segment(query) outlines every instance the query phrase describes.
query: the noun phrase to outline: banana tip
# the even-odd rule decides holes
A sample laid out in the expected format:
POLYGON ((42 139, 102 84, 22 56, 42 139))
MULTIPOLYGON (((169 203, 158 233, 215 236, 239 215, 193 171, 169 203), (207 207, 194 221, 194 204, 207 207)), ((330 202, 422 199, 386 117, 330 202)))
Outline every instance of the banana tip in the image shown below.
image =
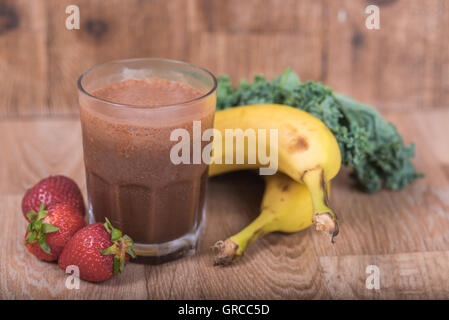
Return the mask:
POLYGON ((231 264, 237 260, 239 258, 237 254, 237 249, 238 251, 239 246, 231 240, 229 239, 224 240, 226 241, 217 241, 213 247, 213 248, 218 250, 218 254, 216 256, 214 260, 214 266, 226 266, 231 264))
POLYGON ((331 239, 331 243, 335 243, 334 238, 338 235, 339 231, 338 223, 337 222, 334 218, 330 212, 321 212, 323 213, 318 213, 314 218, 314 222, 316 226, 316 230, 325 232, 329 235, 331 239))

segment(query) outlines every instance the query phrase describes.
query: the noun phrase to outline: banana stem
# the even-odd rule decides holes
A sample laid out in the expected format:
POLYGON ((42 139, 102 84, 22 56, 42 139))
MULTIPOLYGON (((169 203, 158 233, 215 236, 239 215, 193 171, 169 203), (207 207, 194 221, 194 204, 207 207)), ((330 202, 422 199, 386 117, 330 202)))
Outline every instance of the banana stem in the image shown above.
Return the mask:
POLYGON ((224 241, 218 241, 214 247, 218 249, 218 253, 215 258, 214 263, 215 266, 219 265, 224 266, 234 263, 241 258, 248 245, 267 234, 276 230, 268 227, 272 225, 271 223, 273 219, 268 215, 263 214, 263 212, 249 225, 238 233, 230 237, 224 241))
POLYGON ((327 190, 327 185, 323 169, 319 167, 305 172, 302 179, 308 188, 311 195, 314 213, 313 220, 317 230, 325 232, 329 234, 331 238, 331 242, 334 243, 334 237, 338 234, 339 230, 337 217, 333 211, 329 207, 329 202, 327 190))

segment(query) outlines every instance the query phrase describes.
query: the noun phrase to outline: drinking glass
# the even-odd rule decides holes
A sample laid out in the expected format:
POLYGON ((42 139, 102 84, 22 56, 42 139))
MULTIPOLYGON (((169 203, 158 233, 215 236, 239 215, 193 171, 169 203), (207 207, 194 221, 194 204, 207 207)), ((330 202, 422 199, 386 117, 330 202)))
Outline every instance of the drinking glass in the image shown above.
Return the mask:
POLYGON ((208 173, 208 165, 202 161, 198 163, 173 163, 170 157, 170 150, 180 141, 172 141, 171 134, 175 129, 183 129, 189 134, 190 156, 194 151, 193 145, 199 142, 202 150, 210 141, 198 141, 205 130, 212 128, 216 102, 216 79, 210 72, 200 67, 177 61, 149 58, 115 61, 95 66, 82 74, 78 81, 78 90, 88 197, 89 223, 104 222, 107 217, 114 226, 133 238, 139 262, 158 263, 194 253, 205 223, 205 196, 208 173), (200 95, 193 99, 168 105, 131 105, 103 99, 96 95, 96 91, 109 85, 130 79, 144 80, 149 78, 160 78, 184 84, 199 91, 200 95), (200 125, 200 131, 195 133, 194 122, 200 125))

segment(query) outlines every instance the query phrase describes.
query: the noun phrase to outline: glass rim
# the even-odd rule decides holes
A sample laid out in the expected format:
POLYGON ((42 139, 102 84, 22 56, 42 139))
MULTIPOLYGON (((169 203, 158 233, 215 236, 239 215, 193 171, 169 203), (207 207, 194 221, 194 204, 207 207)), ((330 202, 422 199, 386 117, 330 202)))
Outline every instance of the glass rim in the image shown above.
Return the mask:
POLYGON ((181 61, 169 59, 157 58, 135 58, 131 59, 114 60, 99 64, 92 67, 83 72, 78 79, 77 84, 78 90, 85 95, 99 102, 116 107, 122 107, 140 109, 156 110, 157 109, 175 107, 179 107, 190 104, 208 97, 216 91, 218 85, 216 77, 211 72, 204 68, 193 64, 181 61), (180 102, 181 103, 151 106, 127 104, 115 102, 98 97, 92 94, 85 89, 82 84, 82 80, 90 73, 98 68, 108 65, 131 62, 138 62, 141 61, 153 61, 169 63, 176 65, 182 65, 191 67, 205 73, 212 78, 213 84, 211 89, 205 93, 196 98, 180 102))

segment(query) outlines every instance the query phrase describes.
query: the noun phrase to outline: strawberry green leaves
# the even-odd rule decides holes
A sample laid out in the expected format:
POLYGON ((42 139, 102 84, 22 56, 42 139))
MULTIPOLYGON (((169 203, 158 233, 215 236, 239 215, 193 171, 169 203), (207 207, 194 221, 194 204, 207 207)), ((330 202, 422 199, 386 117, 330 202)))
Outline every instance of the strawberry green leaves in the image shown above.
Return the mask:
POLYGON ((114 241, 115 241, 122 237, 122 233, 121 231, 117 229, 113 229, 111 233, 111 240, 114 241))
POLYGON ((137 257, 133 249, 134 241, 127 235, 123 235, 122 231, 113 227, 110 221, 106 217, 105 221, 104 226, 107 232, 111 234, 111 240, 113 243, 113 245, 103 250, 99 250, 101 254, 106 255, 114 255, 113 262, 113 273, 116 274, 123 272, 126 261, 126 253, 133 258, 137 257))
POLYGON ((128 253, 132 258, 136 258, 136 254, 133 249, 134 242, 133 241, 128 235, 125 235, 123 238, 125 242, 126 246, 126 253, 128 253))
POLYGON ((123 271, 124 267, 124 262, 122 265, 121 260, 118 256, 114 256, 113 270, 114 274, 114 275, 118 274, 118 273, 123 271))
POLYGON ((106 222, 104 224, 105 228, 107 231, 107 232, 111 234, 111 241, 113 241, 113 242, 121 238, 122 236, 122 232, 118 229, 114 228, 109 220, 110 219, 105 218, 106 222))
POLYGON ((59 230, 59 228, 50 224, 43 223, 41 228, 43 233, 47 233, 54 232, 59 230))
POLYGON ((46 235, 44 234, 38 238, 38 243, 42 249, 42 250, 48 254, 50 254, 51 253, 51 249, 47 242, 46 241, 46 235))
POLYGON ((46 234, 48 233, 55 232, 59 230, 59 228, 50 224, 44 223, 43 220, 48 214, 48 212, 45 208, 44 203, 41 203, 38 213, 32 210, 27 213, 27 216, 30 221, 27 227, 28 234, 26 237, 25 245, 32 243, 36 241, 45 253, 49 254, 51 253, 51 249, 46 240, 46 234))

